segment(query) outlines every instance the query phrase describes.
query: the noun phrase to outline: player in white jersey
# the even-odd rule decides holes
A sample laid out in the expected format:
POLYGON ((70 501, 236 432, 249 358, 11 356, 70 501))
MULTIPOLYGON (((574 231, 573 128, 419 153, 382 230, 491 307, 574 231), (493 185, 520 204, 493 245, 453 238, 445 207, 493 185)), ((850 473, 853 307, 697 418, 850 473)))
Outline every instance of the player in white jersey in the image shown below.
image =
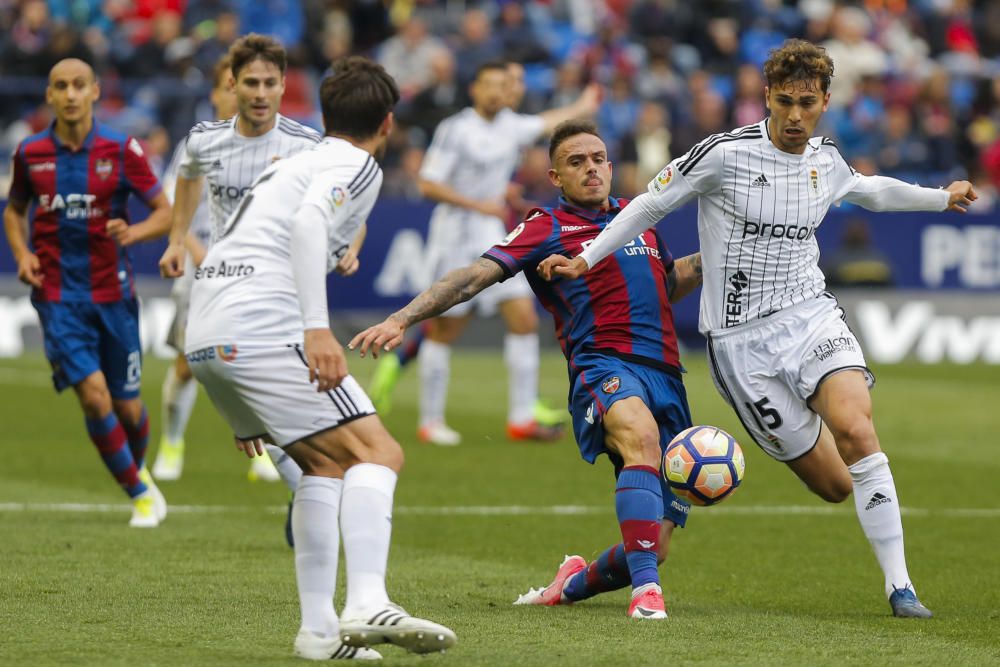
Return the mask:
POLYGON ((195 272, 186 347, 188 361, 213 402, 233 430, 239 449, 260 453, 265 439, 279 446, 304 470, 295 495, 292 523, 302 624, 295 641, 295 654, 309 659, 381 657, 366 646, 387 641, 416 652, 443 650, 455 643, 455 634, 441 625, 412 617, 390 601, 384 584, 391 532, 392 499, 404 452, 375 415, 371 402, 348 371, 343 350, 329 329, 325 274, 337 268, 368 217, 381 186, 382 174, 375 157, 383 150, 393 124, 392 110, 399 97, 395 83, 378 64, 361 57, 334 64, 334 74, 321 84, 320 95, 327 137, 316 147, 271 165, 259 176, 195 272), (333 608, 340 534, 346 558, 347 595, 342 622, 333 608))
MULTIPOLYGON (((216 237, 221 226, 238 205, 256 177, 275 161, 314 146, 320 139, 319 133, 278 114, 283 91, 286 55, 282 46, 273 38, 250 34, 234 43, 228 55, 230 74, 226 82, 234 92, 238 113, 225 115, 225 120, 198 123, 182 143, 175 188, 175 229, 179 220, 196 220, 203 182, 207 182, 211 240, 216 237)), ((161 442, 153 472, 160 479, 178 479, 182 473, 184 446, 183 433, 197 390, 188 373, 174 379, 169 372, 164 387, 166 433, 161 442)), ((252 459, 248 478, 275 481, 281 476, 293 491, 301 472, 276 448, 270 448, 267 456, 252 459)), ((209 243, 189 236, 186 240, 195 264, 199 264, 209 243)), ((189 286, 190 277, 180 280, 179 290, 189 286)), ((169 261, 177 252, 168 248, 165 260, 169 261)), ((186 313, 181 313, 180 326, 186 321, 186 313)))
POLYGON ((552 255, 540 267, 550 277, 577 277, 687 201, 698 198, 698 224, 704 271, 699 327, 707 337, 710 367, 718 390, 735 411, 751 437, 772 457, 787 464, 813 492, 829 502, 842 502, 853 490, 857 515, 885 576, 885 591, 895 616, 930 617, 931 613, 918 601, 906 568, 898 497, 888 462, 872 424, 869 388, 875 380, 835 298, 825 291, 815 234, 830 205, 847 201, 873 211, 963 211, 978 197, 968 181, 954 182, 944 189, 924 188, 881 176, 866 177, 853 171, 830 140, 811 136, 828 104, 833 62, 822 48, 801 40, 791 40, 772 52, 764 68, 769 119, 729 133, 713 135, 665 167, 640 195, 575 259, 552 255))
MULTIPOLYGON (((575 104, 536 115, 519 114, 510 109, 512 83, 506 63, 498 62, 481 65, 469 90, 473 105, 441 122, 429 147, 419 176, 422 194, 438 202, 432 214, 427 245, 435 281, 452 270, 468 265, 507 234, 503 220, 506 215, 505 194, 522 150, 549 133, 563 120, 592 115, 600 102, 600 88, 589 86, 575 104)), ((508 369, 508 396, 507 437, 514 440, 535 439, 550 440, 562 436, 562 426, 547 426, 535 418, 538 389, 539 346, 538 321, 534 297, 524 277, 519 276, 491 287, 469 301, 458 305, 431 321, 419 353, 421 383, 419 439, 440 444, 458 444, 460 435, 445 425, 445 407, 450 367, 450 345, 460 336, 476 310, 486 315, 499 311, 507 327, 503 353, 508 369)))
MULTIPOLYGON (((184 331, 187 319, 190 289, 193 281, 194 264, 189 254, 186 263, 184 275, 173 282, 171 297, 175 306, 175 315, 167 337, 167 343, 179 353, 168 370, 163 384, 161 416, 162 432, 156 459, 151 469, 152 475, 159 480, 179 480, 183 465, 184 435, 197 395, 197 386, 183 353, 184 343, 184 331)), ((215 66, 210 100, 216 118, 230 118, 237 113, 237 103, 231 83, 231 62, 224 56, 215 66)), ((202 190, 198 204, 190 223, 189 249, 202 250, 209 245, 212 227, 206 191, 202 190)), ((187 151, 185 137, 177 146, 162 179, 164 190, 173 203, 179 167, 187 151)))

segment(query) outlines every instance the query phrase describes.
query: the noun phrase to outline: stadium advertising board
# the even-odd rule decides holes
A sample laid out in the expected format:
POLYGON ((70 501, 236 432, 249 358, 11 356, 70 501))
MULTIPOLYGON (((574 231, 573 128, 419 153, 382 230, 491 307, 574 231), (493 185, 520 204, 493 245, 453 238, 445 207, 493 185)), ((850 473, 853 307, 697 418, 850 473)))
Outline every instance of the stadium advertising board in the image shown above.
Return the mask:
MULTIPOLYGON (((968 363, 979 361, 1000 365, 1000 226, 993 215, 869 214, 863 211, 834 209, 816 233, 824 258, 837 249, 847 224, 861 217, 866 221, 874 245, 892 268, 895 289, 834 289, 873 363, 895 363, 908 358, 927 363, 945 362, 968 363)), ((431 204, 389 199, 379 202, 373 212, 358 274, 348 279, 331 277, 328 291, 332 309, 338 312, 385 312, 400 307, 429 283, 431 275, 425 240, 431 204)), ((14 278, 16 271, 8 250, 0 254, 0 356, 15 356, 38 343, 37 320, 23 289, 14 278)), ((167 296, 169 285, 154 280, 162 244, 147 244, 133 249, 134 267, 142 279, 144 340, 148 353, 171 356, 163 341, 174 308, 167 296)), ((660 232, 678 258, 697 249, 696 210, 688 206, 660 224, 660 232)), ((691 346, 701 345, 697 331, 698 299, 687 299, 674 307, 681 339, 691 346)))

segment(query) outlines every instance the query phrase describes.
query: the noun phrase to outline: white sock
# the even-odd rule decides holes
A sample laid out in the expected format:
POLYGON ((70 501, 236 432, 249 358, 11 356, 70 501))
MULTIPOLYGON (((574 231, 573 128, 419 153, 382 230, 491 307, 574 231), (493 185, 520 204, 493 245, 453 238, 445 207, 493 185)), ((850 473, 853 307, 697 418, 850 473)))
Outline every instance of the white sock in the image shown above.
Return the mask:
POLYGON ((385 586, 385 576, 391 536, 393 495, 398 475, 389 468, 376 464, 362 463, 353 466, 345 473, 340 515, 341 530, 346 561, 347 589, 344 616, 361 614, 384 605, 390 601, 385 586))
POLYGON ((302 628, 322 636, 332 637, 338 635, 339 623, 333 602, 336 583, 339 551, 338 510, 344 484, 343 480, 307 475, 302 477, 295 495, 292 517, 292 527, 295 544, 295 566, 302 618, 302 628))
POLYGON ((299 483, 303 476, 302 470, 294 460, 284 452, 282 448, 272 444, 264 444, 267 453, 277 469, 282 479, 293 493, 296 492, 299 483))
POLYGON ((182 382, 177 376, 175 367, 171 365, 168 369, 162 386, 162 408, 161 421, 165 438, 169 444, 178 444, 183 438, 197 395, 197 382, 192 378, 182 382))
POLYGON ((538 397, 539 351, 539 338, 537 334, 508 334, 504 337, 504 357, 508 371, 508 422, 514 424, 523 424, 533 420, 534 407, 538 397))
POLYGON ((418 354, 420 383, 419 418, 420 427, 435 423, 444 423, 445 410, 450 372, 450 356, 451 350, 449 345, 425 339, 421 344, 418 354))
POLYGON ((886 455, 880 451, 862 459, 848 467, 853 481, 853 492, 856 510, 863 530, 874 550, 885 577, 885 587, 887 596, 891 594, 893 589, 911 585, 905 561, 903 533, 898 497, 886 455))

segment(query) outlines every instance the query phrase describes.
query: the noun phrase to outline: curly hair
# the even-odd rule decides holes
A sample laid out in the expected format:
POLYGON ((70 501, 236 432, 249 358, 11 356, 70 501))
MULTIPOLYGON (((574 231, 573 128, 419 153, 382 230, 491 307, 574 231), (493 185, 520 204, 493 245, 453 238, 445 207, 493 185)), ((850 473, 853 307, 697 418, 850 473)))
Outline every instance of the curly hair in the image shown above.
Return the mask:
POLYGON ((788 39, 778 48, 771 50, 763 69, 769 87, 779 86, 792 81, 810 81, 818 78, 824 94, 828 91, 834 71, 834 64, 832 59, 827 53, 825 48, 801 39, 788 39))

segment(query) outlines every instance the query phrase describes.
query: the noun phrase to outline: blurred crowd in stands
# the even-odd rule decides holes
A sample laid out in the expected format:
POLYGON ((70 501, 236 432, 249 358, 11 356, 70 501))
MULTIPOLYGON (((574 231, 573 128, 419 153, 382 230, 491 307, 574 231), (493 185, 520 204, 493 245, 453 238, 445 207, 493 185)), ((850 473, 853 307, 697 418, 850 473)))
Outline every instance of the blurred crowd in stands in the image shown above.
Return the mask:
MULTIPOLYGON (((488 60, 510 59, 524 64, 526 92, 520 111, 532 112, 572 102, 588 81, 600 82, 606 93, 597 119, 616 163, 616 192, 637 193, 662 166, 706 135, 759 120, 765 115, 761 66, 769 51, 791 35, 824 44, 836 63, 831 103, 822 128, 861 173, 881 173, 932 185, 967 176, 985 198, 978 210, 989 210, 1000 185, 1000 1, 977 0, 483 0, 0 0, 0 148, 9 153, 20 139, 50 122, 42 100, 48 68, 61 57, 76 56, 94 63, 103 84, 99 118, 143 139, 156 163, 167 163, 171 148, 196 121, 211 117, 206 97, 213 64, 237 36, 253 31, 277 36, 289 50, 290 64, 282 113, 320 128, 316 94, 319 81, 335 58, 356 52, 377 58, 396 78, 403 94, 393 149, 387 156, 385 193, 417 198, 416 178, 423 152, 437 122, 466 105, 466 88, 477 67, 488 60)), ((525 200, 549 200, 546 150, 542 146, 526 155, 517 178, 525 200)))

